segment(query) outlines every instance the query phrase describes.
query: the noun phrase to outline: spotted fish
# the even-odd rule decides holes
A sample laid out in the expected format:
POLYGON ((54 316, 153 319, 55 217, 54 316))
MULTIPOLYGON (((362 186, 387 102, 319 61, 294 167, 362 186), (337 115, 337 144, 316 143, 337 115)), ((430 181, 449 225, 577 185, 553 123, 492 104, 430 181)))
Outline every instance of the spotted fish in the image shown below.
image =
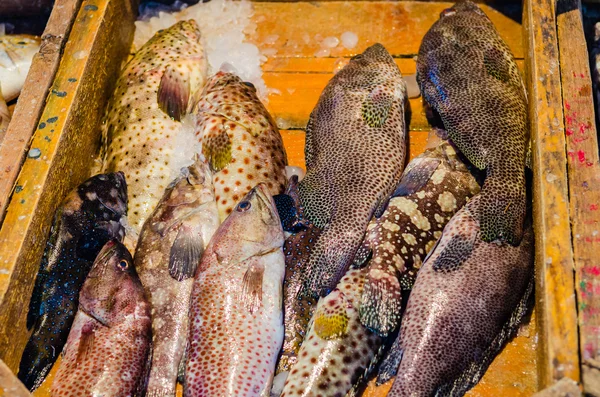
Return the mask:
POLYGON ((417 396, 461 396, 478 382, 491 362, 504 345, 516 332, 527 310, 533 286, 533 232, 531 226, 526 228, 521 244, 517 247, 504 243, 488 243, 481 240, 480 217, 483 201, 481 195, 477 195, 468 202, 450 221, 445 227, 441 238, 424 263, 418 275, 404 314, 399 338, 400 354, 385 360, 399 362, 396 378, 388 395, 392 397, 417 396))
POLYGON ((176 176, 181 168, 193 162, 193 150, 187 146, 193 146, 195 139, 193 132, 188 134, 190 139, 182 137, 186 131, 181 122, 182 117, 190 112, 205 82, 207 70, 207 65, 200 39, 200 32, 194 20, 179 22, 169 28, 159 32, 143 46, 127 64, 122 71, 104 117, 103 131, 104 169, 108 171, 121 171, 125 173, 129 187, 129 207, 128 222, 133 246, 146 219, 151 214, 167 186, 176 176), (184 148, 190 151, 187 159, 184 148))
POLYGON ((345 396, 352 388, 370 364, 383 342, 382 338, 362 325, 359 318, 358 309, 368 267, 361 269, 350 269, 337 286, 327 297, 320 299, 305 340, 300 349, 298 361, 293 367, 285 383, 281 397, 324 397, 345 396))
POLYGON ((287 158, 281 135, 274 121, 258 98, 255 87, 231 73, 219 72, 207 81, 201 101, 196 107, 197 123, 197 132, 202 138, 202 151, 215 174, 214 179, 216 197, 221 222, 229 215, 240 200, 258 183, 265 183, 272 195, 281 194, 285 187, 287 158))
POLYGON ((486 170, 486 179, 482 188, 480 217, 482 238, 488 242, 499 239, 517 246, 521 240, 526 206, 525 170, 526 150, 529 134, 526 93, 517 65, 511 52, 488 17, 471 1, 461 1, 451 8, 444 11, 439 19, 425 35, 418 54, 417 75, 423 97, 439 115, 450 138, 458 148, 477 168, 486 170))
POLYGON ((189 167, 169 186, 154 212, 144 224, 135 256, 135 264, 151 306, 153 330, 153 348, 152 363, 146 397, 175 396, 177 377, 187 343, 188 331, 188 315, 194 275, 203 252, 219 224, 211 173, 205 163, 198 161, 189 167))
POLYGON ((39 37, 27 35, 0 35, 0 85, 1 93, 5 100, 9 102, 18 97, 25 83, 27 75, 31 66, 34 55, 39 51, 41 40, 39 37))
POLYGON ((282 248, 284 237, 280 221, 268 188, 262 182, 249 192, 221 225, 213 237, 203 256, 193 285, 190 315, 190 332, 185 375, 184 395, 189 397, 201 395, 206 397, 269 396, 277 357, 283 341, 282 288, 285 266, 282 248))
POLYGON ((123 244, 115 240, 111 240, 104 247, 98 256, 81 290, 78 309, 51 392, 52 397, 103 396, 125 396, 140 395, 145 385, 146 368, 151 341, 151 325, 149 305, 145 298, 143 289, 135 270, 131 256, 123 244))
POLYGON ((127 186, 122 172, 97 175, 87 180, 69 194, 61 204, 55 215, 48 242, 42 258, 29 305, 27 320, 27 328, 33 331, 22 355, 18 377, 30 390, 36 389, 44 380, 65 344, 77 310, 79 294, 86 277, 103 245, 112 238, 123 239, 124 233, 120 221, 127 211, 127 186))
POLYGON ((381 44, 375 44, 356 56, 330 80, 311 115, 307 126, 305 151, 307 171, 305 178, 298 185, 305 216, 323 231, 313 250, 308 265, 309 292, 324 294, 333 289, 339 280, 345 273, 360 245, 371 217, 381 215, 402 173, 406 151, 405 143, 406 129, 405 117, 406 89, 399 70, 393 59, 381 44))
POLYGON ((401 303, 401 280, 408 283, 404 288, 410 288, 410 279, 415 277, 406 273, 418 271, 425 257, 442 233, 443 228, 457 210, 463 207, 468 199, 479 192, 479 186, 475 178, 460 159, 451 144, 443 140, 439 145, 425 152, 411 161, 405 170, 400 183, 381 218, 372 220, 362 245, 357 254, 358 263, 370 256, 369 268, 359 310, 362 323, 383 335, 393 331, 399 323, 401 303))
POLYGON ((0 89, 0 145, 3 140, 9 125, 11 118, 10 112, 4 99, 1 92, 1 86, 0 89))

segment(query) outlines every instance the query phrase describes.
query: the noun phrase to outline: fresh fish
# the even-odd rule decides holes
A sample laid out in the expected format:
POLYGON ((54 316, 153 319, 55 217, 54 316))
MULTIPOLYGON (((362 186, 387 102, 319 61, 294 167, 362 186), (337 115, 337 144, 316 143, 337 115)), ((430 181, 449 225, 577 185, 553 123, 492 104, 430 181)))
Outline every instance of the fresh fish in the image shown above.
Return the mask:
POLYGON ((27 328, 33 330, 22 356, 18 375, 20 380, 31 390, 36 389, 44 380, 66 342, 77 308, 80 290, 97 256, 104 244, 113 238, 123 239, 124 233, 120 221, 127 211, 127 186, 122 172, 97 175, 87 180, 68 195, 57 210, 45 251, 42 258, 29 305, 27 320, 27 328))
POLYGON ((187 342, 188 332, 188 316, 194 275, 203 252, 219 224, 211 173, 206 164, 199 161, 187 169, 169 186, 154 212, 148 219, 143 227, 135 256, 135 265, 145 290, 152 310, 153 342, 152 364, 146 397, 175 396, 178 373, 180 365, 185 365, 183 358, 187 342))
POLYGON ((356 56, 330 80, 311 115, 307 126, 305 151, 307 171, 305 178, 299 183, 299 193, 306 217, 323 231, 309 259, 307 275, 310 287, 308 292, 324 294, 333 289, 352 261, 373 215, 380 217, 402 173, 406 152, 405 141, 406 133, 405 110, 407 98, 405 85, 400 72, 393 59, 381 44, 375 44, 356 56))
POLYGON ((229 215, 240 200, 258 183, 265 183, 272 195, 281 194, 285 188, 287 158, 282 139, 276 124, 258 98, 255 87, 231 73, 219 72, 207 81, 202 98, 196 107, 197 123, 196 133, 202 135, 202 151, 215 174, 213 178, 220 219, 222 221, 229 215))
POLYGON ((3 140, 9 125, 11 118, 10 112, 4 99, 2 95, 1 88, 0 86, 0 145, 3 140))
POLYGON ((187 133, 181 121, 182 117, 190 112, 206 80, 207 64, 200 40, 200 32, 194 20, 180 22, 158 33, 143 46, 127 64, 122 71, 104 118, 103 130, 104 170, 109 171, 122 171, 127 178, 129 189, 129 207, 128 222, 131 228, 131 239, 135 241, 147 217, 151 214, 167 186, 176 176, 182 167, 193 163, 195 137, 192 132, 187 133))
POLYGON ((41 41, 39 37, 27 35, 0 35, 0 83, 2 95, 7 102, 9 102, 18 97, 23 87, 32 62, 33 57, 39 50, 41 41))
POLYGON ((184 396, 216 396, 220 397, 255 396, 269 396, 277 357, 283 340, 282 287, 285 267, 282 249, 284 237, 279 218, 267 186, 262 182, 251 190, 219 228, 213 237, 202 258, 193 286, 190 314, 190 331, 184 390, 184 396))
POLYGON ((425 35, 418 54, 417 75, 423 97, 439 115, 450 138, 474 166, 487 172, 481 195, 481 236, 486 243, 499 239, 517 246, 522 238, 526 204, 525 174, 526 148, 529 137, 526 91, 516 63, 510 50, 486 15, 472 1, 461 1, 451 8, 444 11, 439 19, 425 35))
POLYGON ((479 192, 479 185, 464 163, 459 159, 455 150, 448 141, 442 141, 437 147, 429 149, 409 163, 405 170, 400 183, 381 218, 372 220, 362 245, 359 249, 355 261, 360 263, 370 257, 369 267, 359 310, 361 320, 363 324, 385 336, 395 329, 399 323, 402 290, 399 277, 405 276, 408 271, 418 271, 425 257, 439 238, 445 225, 456 212, 465 205, 468 199, 479 192))
POLYGON ((442 237, 425 261, 418 275, 403 316, 400 334, 400 356, 385 359, 400 362, 396 378, 388 396, 461 396, 478 382, 491 362, 504 345, 516 332, 527 310, 533 287, 533 232, 531 226, 526 227, 521 244, 517 247, 504 243, 481 241, 480 217, 484 200, 479 194, 468 202, 450 221, 444 229, 442 237))
POLYGON ((300 349, 298 361, 293 367, 286 381, 281 397, 324 397, 345 396, 360 378, 376 355, 383 341, 381 337, 364 326, 360 322, 358 309, 368 268, 350 269, 342 279, 334 291, 324 298, 320 299, 304 343, 300 349))
POLYGON ((116 240, 111 240, 103 248, 89 273, 80 293, 79 305, 57 374, 52 385, 51 393, 53 397, 102 396, 104 397, 141 395, 144 389, 147 363, 151 342, 151 331, 150 308, 144 296, 144 291, 134 267, 132 258, 125 246, 116 240))

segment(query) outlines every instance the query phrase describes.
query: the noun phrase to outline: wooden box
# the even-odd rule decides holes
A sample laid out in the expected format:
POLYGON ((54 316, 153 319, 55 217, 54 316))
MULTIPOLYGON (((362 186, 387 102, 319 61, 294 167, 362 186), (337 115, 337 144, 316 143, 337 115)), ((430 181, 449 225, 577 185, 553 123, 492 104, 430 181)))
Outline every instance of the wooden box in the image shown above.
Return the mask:
MULTIPOLYGON (((531 127, 534 182, 534 215, 536 239, 536 307, 530 321, 494 362, 480 383, 467 395, 474 396, 529 396, 565 377, 584 384, 587 392, 597 393, 600 317, 600 304, 595 296, 600 272, 594 252, 600 241, 598 233, 599 186, 598 151, 589 65, 578 1, 526 0, 521 4, 496 1, 481 5, 515 55, 527 81, 531 127)), ((130 0, 57 0, 47 29, 41 54, 36 58, 0 154, 0 358, 15 372, 28 336, 25 324, 28 303, 55 209, 67 192, 89 176, 100 144, 99 128, 103 111, 132 40, 137 6, 130 0)), ((273 55, 263 64, 264 80, 272 90, 267 107, 283 127, 281 131, 291 165, 304 166, 304 130, 308 116, 336 67, 371 44, 379 41, 391 52, 404 75, 415 74, 415 59, 422 37, 450 2, 388 1, 319 1, 303 2, 253 2, 256 27, 246 38, 273 55), (315 56, 319 48, 315 35, 340 37, 346 31, 355 32, 360 39, 356 48, 349 50, 339 45, 326 57, 315 56)), ((411 158, 423 151, 429 129, 420 98, 411 100, 412 114, 409 151, 411 158)), ((383 396, 390 385, 368 386, 365 396, 383 396)), ((36 394, 47 395, 46 387, 36 394)))

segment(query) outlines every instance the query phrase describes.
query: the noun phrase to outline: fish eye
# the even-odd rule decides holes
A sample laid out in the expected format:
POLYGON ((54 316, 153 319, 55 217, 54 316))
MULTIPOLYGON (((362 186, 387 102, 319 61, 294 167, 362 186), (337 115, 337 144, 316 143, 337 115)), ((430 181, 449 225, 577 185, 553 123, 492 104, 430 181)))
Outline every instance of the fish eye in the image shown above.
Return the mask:
POLYGON ((351 56, 351 60, 359 60, 363 58, 363 55, 362 54, 358 54, 356 55, 352 57, 351 56))
POLYGON ((118 267, 122 270, 127 270, 129 266, 128 262, 126 260, 122 260, 118 263, 118 267))
POLYGON ((243 84, 251 88, 256 89, 253 83, 244 81, 243 84))
POLYGON ((243 201, 238 204, 237 211, 240 212, 244 212, 251 208, 251 203, 247 201, 243 201))

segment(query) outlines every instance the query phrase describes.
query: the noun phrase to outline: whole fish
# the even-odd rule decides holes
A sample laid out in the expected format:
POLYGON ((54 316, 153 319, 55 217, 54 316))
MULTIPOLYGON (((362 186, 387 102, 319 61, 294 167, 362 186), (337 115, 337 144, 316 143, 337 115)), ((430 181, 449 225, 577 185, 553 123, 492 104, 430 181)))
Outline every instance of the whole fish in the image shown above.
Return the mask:
POLYGON ((399 323, 401 303, 401 287, 399 277, 411 270, 417 271, 421 266, 423 260, 439 238, 445 225, 456 212, 465 205, 468 199, 479 192, 479 185, 464 163, 459 159, 455 150, 448 141, 441 141, 437 147, 429 149, 409 163, 395 192, 384 214, 378 219, 374 218, 369 225, 367 233, 355 260, 359 263, 370 257, 369 267, 359 309, 360 317, 363 324, 385 336, 396 328, 399 323))
POLYGON ((423 97, 439 115, 450 138, 474 166, 487 171, 481 194, 481 236, 487 243, 497 239, 518 245, 522 237, 526 205, 525 173, 526 151, 529 135, 526 91, 516 63, 510 50, 486 15, 472 1, 462 1, 441 13, 440 19, 431 27, 422 41, 417 60, 417 75, 423 97))
POLYGON ((104 244, 114 238, 122 239, 125 234, 119 220, 127 213, 127 188, 124 176, 121 172, 96 175, 83 183, 66 197, 56 212, 47 245, 42 258, 29 305, 27 320, 27 329, 33 329, 21 359, 18 377, 30 390, 36 389, 43 381, 63 348, 77 310, 79 294, 86 277, 104 244))
POLYGON ((254 86, 231 73, 219 72, 207 81, 201 100, 196 107, 197 123, 196 133, 202 137, 202 151, 215 174, 213 178, 220 219, 222 221, 229 215, 240 200, 258 183, 265 183, 272 195, 281 194, 285 187, 287 158, 282 139, 276 124, 258 97, 254 86))
POLYGON ((41 41, 39 37, 27 35, 0 35, 0 85, 2 95, 7 102, 9 102, 18 97, 23 87, 32 62, 33 57, 39 50, 41 41))
POLYGON ((533 286, 533 232, 531 226, 525 229, 522 241, 518 247, 498 242, 487 243, 482 240, 479 220, 484 202, 481 195, 476 195, 447 224, 439 241, 420 269, 403 317, 399 339, 400 356, 385 359, 400 362, 395 380, 388 396, 461 396, 478 382, 491 362, 504 345, 516 332, 527 310, 533 286))
POLYGON ((219 224, 211 174, 206 163, 198 161, 189 167, 169 186, 154 212, 148 219, 143 227, 135 256, 135 264, 150 304, 152 313, 152 344, 153 348, 152 363, 146 397, 175 396, 178 371, 186 365, 183 359, 188 337, 188 316, 194 275, 203 252, 219 224))
POLYGON ((1 145, 9 125, 11 118, 10 112, 4 99, 2 95, 1 88, 0 86, 0 145, 1 145))
POLYGON ((128 222, 131 228, 131 239, 135 242, 147 217, 151 214, 168 184, 178 175, 180 168, 193 163, 195 136, 181 124, 182 117, 190 112, 206 79, 207 65, 200 39, 200 32, 194 20, 180 22, 158 33, 143 46, 127 64, 122 71, 104 117, 103 132, 104 170, 109 171, 122 171, 127 178, 129 189, 129 207, 128 222))
POLYGON ((361 324, 358 311, 363 287, 368 268, 350 269, 342 279, 334 291, 319 301, 306 338, 300 349, 299 358, 293 367, 286 381, 281 397, 310 397, 345 396, 353 387, 375 357, 383 342, 382 338, 361 324))
POLYGON ((323 230, 310 257, 307 272, 309 283, 308 293, 323 295, 334 288, 351 263, 373 215, 381 216, 403 170, 406 150, 405 143, 406 129, 405 116, 406 88, 400 72, 393 59, 381 44, 374 44, 355 57, 329 81, 311 115, 307 126, 305 151, 307 171, 305 178, 299 184, 300 197, 306 218, 323 230))
POLYGON ((79 306, 51 391, 53 397, 99 396, 108 397, 141 395, 144 389, 147 363, 151 342, 151 331, 150 308, 144 296, 144 291, 135 270, 131 256, 125 246, 116 240, 111 240, 103 248, 89 273, 80 293, 79 306))
POLYGON ((194 281, 190 314, 190 332, 185 375, 184 395, 210 397, 269 396, 276 360, 283 340, 282 303, 282 285, 285 267, 282 249, 284 237, 279 218, 267 186, 261 183, 249 192, 217 230, 204 254, 194 281))

